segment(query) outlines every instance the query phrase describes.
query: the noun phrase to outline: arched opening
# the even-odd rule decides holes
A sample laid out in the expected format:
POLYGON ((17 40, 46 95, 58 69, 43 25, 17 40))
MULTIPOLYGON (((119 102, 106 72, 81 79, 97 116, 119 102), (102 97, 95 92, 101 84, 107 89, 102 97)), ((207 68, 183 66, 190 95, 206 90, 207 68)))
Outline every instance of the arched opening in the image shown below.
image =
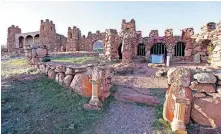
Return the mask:
POLYGON ((137 50, 137 56, 145 56, 146 55, 145 46, 144 44, 140 43, 139 45, 138 43, 137 50))
POLYGON ((40 43, 39 38, 39 34, 38 34, 34 36, 34 42, 35 44, 39 44, 40 43))
POLYGON ((122 43, 121 43, 118 48, 118 53, 119 59, 122 59, 122 43))
POLYGON ((93 44, 93 51, 100 53, 103 53, 104 51, 104 46, 101 40, 97 40, 99 41, 95 41, 93 44))
POLYGON ((33 37, 30 35, 28 35, 25 40, 27 42, 25 43, 29 45, 33 44, 33 37))
POLYGON ((166 58, 167 54, 166 48, 164 43, 155 43, 152 47, 150 51, 151 57, 152 62, 159 63, 163 63, 166 58))
POLYGON ((25 37, 21 36, 19 38, 19 48, 23 48, 24 42, 24 38, 25 37))
POLYGON ((178 42, 175 46, 174 50, 175 49, 174 57, 175 56, 185 56, 185 44, 182 42, 178 42))
POLYGON ((70 31, 69 34, 70 39, 72 39, 72 33, 70 31))

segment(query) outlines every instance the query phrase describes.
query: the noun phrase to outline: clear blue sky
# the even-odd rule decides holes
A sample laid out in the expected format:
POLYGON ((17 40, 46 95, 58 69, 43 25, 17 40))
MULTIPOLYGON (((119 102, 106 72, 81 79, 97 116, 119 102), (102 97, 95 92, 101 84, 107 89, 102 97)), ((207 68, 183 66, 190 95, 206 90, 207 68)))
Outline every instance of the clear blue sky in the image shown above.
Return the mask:
POLYGON ((0 44, 5 44, 7 37, 7 27, 13 24, 18 25, 22 30, 22 32, 27 32, 38 31, 40 26, 40 20, 48 18, 48 19, 53 20, 56 25, 57 32, 66 36, 67 36, 67 28, 70 26, 75 26, 79 27, 83 34, 87 35, 88 31, 96 32, 94 31, 99 30, 102 32, 110 28, 115 29, 119 32, 121 27, 121 23, 122 19, 126 19, 128 21, 133 18, 134 18, 136 22, 136 29, 142 31, 143 36, 148 36, 151 29, 158 29, 160 34, 163 35, 165 29, 170 28, 174 29, 174 34, 179 35, 181 34, 180 29, 188 27, 194 27, 196 33, 200 32, 200 27, 204 24, 208 22, 212 21, 216 22, 221 21, 221 2, 4 2, 0 2, 0 14, 1 18, 0 27, 0 44))

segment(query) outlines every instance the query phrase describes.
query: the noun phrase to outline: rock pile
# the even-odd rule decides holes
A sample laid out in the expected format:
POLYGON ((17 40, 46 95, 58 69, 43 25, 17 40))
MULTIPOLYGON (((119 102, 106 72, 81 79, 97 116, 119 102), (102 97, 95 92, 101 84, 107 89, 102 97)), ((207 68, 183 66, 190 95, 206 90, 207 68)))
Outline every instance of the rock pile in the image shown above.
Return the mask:
POLYGON ((221 72, 209 72, 205 73, 201 71, 200 72, 196 71, 191 71, 195 73, 190 75, 191 70, 186 69, 182 68, 173 68, 168 71, 168 84, 170 84, 170 88, 168 88, 166 95, 166 99, 164 105, 164 112, 163 110, 164 119, 170 122, 172 122, 175 113, 174 108, 175 103, 172 97, 172 94, 179 98, 180 93, 180 89, 183 88, 185 92, 183 95, 184 97, 189 99, 191 103, 190 104, 192 105, 187 105, 187 108, 185 114, 185 123, 187 124, 189 122, 190 116, 194 122, 199 124, 204 125, 212 126, 213 128, 220 127, 221 127, 221 117, 220 113, 221 109, 221 72))

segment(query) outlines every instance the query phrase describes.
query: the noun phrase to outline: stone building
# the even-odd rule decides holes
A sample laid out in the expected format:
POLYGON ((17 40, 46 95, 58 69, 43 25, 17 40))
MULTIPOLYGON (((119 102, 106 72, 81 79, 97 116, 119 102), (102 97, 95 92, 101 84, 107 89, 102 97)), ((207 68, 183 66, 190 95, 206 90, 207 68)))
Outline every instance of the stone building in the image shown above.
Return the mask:
POLYGON ((125 58, 130 61, 134 58, 141 57, 145 57, 149 62, 153 62, 151 60, 153 55, 163 55, 165 63, 167 56, 170 56, 170 61, 173 63, 207 63, 210 56, 212 58, 211 62, 215 65, 217 61, 221 62, 218 57, 220 56, 218 52, 220 51, 220 46, 215 44, 220 44, 220 22, 218 23, 210 22, 201 28, 201 33, 194 35, 194 29, 190 27, 191 28, 185 28, 182 30, 180 35, 173 35, 173 29, 166 29, 163 36, 159 36, 158 30, 150 30, 149 36, 143 37, 142 32, 136 30, 136 23, 134 19, 132 19, 128 22, 123 18, 121 25, 121 29, 119 33, 113 29, 108 29, 104 32, 96 31, 96 33, 88 32, 87 36, 81 34, 81 30, 75 26, 71 27, 68 27, 67 38, 65 36, 57 34, 56 31, 55 24, 47 19, 45 21, 41 20, 40 31, 27 33, 21 33, 21 29, 17 26, 15 27, 14 25, 8 28, 8 34, 7 45, 8 51, 15 51, 15 49, 22 49, 24 45, 30 45, 39 43, 48 47, 49 52, 54 51, 91 51, 98 46, 100 46, 103 53, 107 59, 111 60, 124 59, 125 62, 125 58), (208 52, 208 46, 212 44, 216 47, 213 52, 208 52), (102 45, 98 45, 97 43, 101 43, 102 41, 102 45), (210 53, 214 53, 211 56, 210 53))
POLYGON ((22 33, 20 28, 17 25, 16 28, 13 24, 12 26, 8 28, 8 32, 7 45, 8 52, 19 51, 23 51, 24 46, 42 45, 46 45, 50 51, 64 51, 66 45, 67 39, 65 36, 61 35, 56 33, 55 24, 53 24, 53 22, 46 19, 46 21, 41 20, 40 29, 40 31, 30 32, 26 33, 22 33))

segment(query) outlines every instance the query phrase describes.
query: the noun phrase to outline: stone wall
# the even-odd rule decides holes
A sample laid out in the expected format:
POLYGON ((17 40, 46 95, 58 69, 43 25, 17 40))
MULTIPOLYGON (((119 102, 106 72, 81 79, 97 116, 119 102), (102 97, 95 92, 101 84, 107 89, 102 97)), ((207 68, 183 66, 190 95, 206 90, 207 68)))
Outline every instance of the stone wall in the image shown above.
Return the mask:
POLYGON ((49 79, 53 79, 66 88, 68 88, 74 93, 87 97, 91 97, 89 103, 83 107, 87 109, 95 108, 96 110, 100 110, 101 105, 97 106, 97 102, 101 103, 103 101, 110 95, 111 82, 109 69, 103 65, 97 65, 95 66, 91 64, 86 65, 82 66, 67 65, 52 63, 48 63, 40 62, 35 65, 36 67, 41 73, 46 75, 49 79), (94 96, 95 97, 97 97, 97 100, 95 100, 94 96), (96 104, 92 103, 96 101, 96 104))
POLYGON ((104 49, 104 53, 107 60, 108 59, 110 61, 114 60, 119 59, 118 52, 118 48, 120 44, 120 37, 118 35, 117 31, 113 29, 110 29, 106 30, 106 35, 105 39, 104 43, 105 41, 104 47, 105 45, 104 49))
POLYGON ((75 26, 74 25, 73 30, 70 26, 68 29, 68 35, 66 47, 66 51, 79 51, 80 49, 80 43, 81 31, 75 26))
POLYGON ((62 35, 56 33, 55 23, 54 25, 53 21, 49 21, 49 19, 46 19, 46 21, 41 20, 40 30, 40 34, 39 41, 40 39, 40 44, 43 45, 47 46, 48 50, 51 51, 55 51, 55 52, 63 50, 66 45, 66 41, 65 41, 66 39, 67 38, 62 35), (65 44, 63 44, 64 42, 65 44))
POLYGON ((173 131, 180 130, 185 131, 185 124, 188 124, 191 118, 194 122, 198 124, 211 126, 214 128, 221 127, 221 117, 219 113, 221 109, 221 91, 220 93, 221 87, 221 72, 219 72, 208 70, 208 71, 196 69, 192 70, 185 68, 172 68, 167 72, 169 88, 167 90, 165 97, 163 116, 166 121, 170 122, 173 131), (181 111, 183 104, 185 110, 181 111), (181 107, 176 107, 179 105, 181 107))
POLYGON ((21 29, 17 26, 12 25, 12 26, 8 28, 7 46, 8 52, 10 52, 15 51, 16 45, 15 46, 16 42, 16 38, 15 35, 21 33, 21 29))

